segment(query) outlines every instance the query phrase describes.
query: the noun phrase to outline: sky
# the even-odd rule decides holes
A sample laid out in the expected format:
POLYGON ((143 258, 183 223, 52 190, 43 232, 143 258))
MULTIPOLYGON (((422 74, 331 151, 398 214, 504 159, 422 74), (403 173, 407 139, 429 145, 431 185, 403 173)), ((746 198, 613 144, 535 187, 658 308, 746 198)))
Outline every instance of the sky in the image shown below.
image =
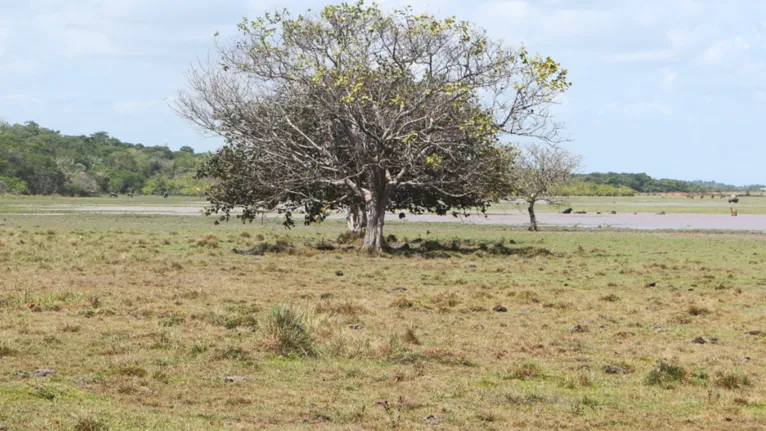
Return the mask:
MULTIPOLYGON (((644 172, 652 176, 690 180, 715 180, 737 185, 766 183, 766 150, 759 126, 766 123, 766 2, 753 0, 471 0, 390 0, 378 2, 387 8, 410 4, 415 10, 470 20, 487 29, 490 35, 513 47, 523 43, 529 51, 552 57, 568 69, 573 86, 556 108, 558 120, 565 125, 566 148, 583 157, 582 171, 644 172)), ((212 53, 215 31, 226 37, 236 33, 236 25, 245 16, 253 18, 277 7, 300 13, 325 6, 329 0, 0 0, 0 118, 11 123, 33 122, 75 136, 104 130, 120 140, 147 145, 167 145, 175 150, 187 144, 199 151, 215 150, 222 141, 201 134, 175 114, 168 104, 186 85, 186 73, 191 63, 212 53)))

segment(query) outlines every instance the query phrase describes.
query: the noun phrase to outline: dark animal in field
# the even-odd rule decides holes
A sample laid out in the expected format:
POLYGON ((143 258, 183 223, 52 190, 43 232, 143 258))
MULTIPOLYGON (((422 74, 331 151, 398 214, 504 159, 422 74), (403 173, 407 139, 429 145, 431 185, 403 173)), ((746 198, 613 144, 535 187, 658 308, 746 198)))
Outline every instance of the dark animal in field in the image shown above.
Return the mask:
POLYGON ((731 197, 728 201, 728 203, 738 203, 739 201, 738 197, 731 197))
POLYGON ((571 214, 573 210, 572 208, 568 208, 562 211, 563 214, 571 214))
POLYGON ((247 250, 239 250, 235 248, 231 250, 236 254, 242 255, 257 256, 263 256, 265 252, 261 249, 257 249, 255 248, 247 250))
POLYGON ((615 215, 618 213, 615 211, 611 211, 610 214, 615 215))
POLYGON ((715 197, 715 195, 711 195, 711 199, 714 199, 715 197))
POLYGON ((656 214, 658 215, 663 215, 667 214, 663 211, 662 211, 658 213, 656 214))
POLYGON ((734 217, 738 216, 738 214, 737 210, 730 207, 731 215, 732 216, 736 216, 734 217))
POLYGON ((398 216, 400 220, 405 218, 406 216, 404 212, 400 212, 398 216))
POLYGON ((600 215, 601 215, 601 212, 598 212, 595 214, 600 215))
POLYGON ((110 198, 118 198, 118 194, 116 193, 110 193, 110 198))
POLYGON ((573 213, 578 214, 587 214, 586 211, 576 211, 573 213))
POLYGON ((134 194, 133 196, 133 193, 128 193, 128 195, 127 195, 129 198, 133 198, 134 194))
POLYGON ((163 198, 167 199, 168 198, 168 194, 166 191, 163 195, 163 198))

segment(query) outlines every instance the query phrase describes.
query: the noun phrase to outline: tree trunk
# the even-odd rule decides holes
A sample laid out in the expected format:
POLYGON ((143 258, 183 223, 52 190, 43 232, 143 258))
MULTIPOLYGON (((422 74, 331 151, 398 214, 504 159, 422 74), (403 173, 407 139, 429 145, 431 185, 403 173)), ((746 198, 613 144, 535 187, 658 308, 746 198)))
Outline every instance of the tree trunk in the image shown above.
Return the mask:
POLYGON ((528 210, 530 218, 530 222, 529 231, 537 231, 538 229, 537 221, 536 216, 534 210, 534 203, 535 205, 534 198, 529 204, 528 210))
POLYGON ((386 247, 386 243, 384 235, 384 224, 386 204, 385 197, 382 199, 378 196, 374 196, 374 198, 367 201, 366 210, 366 230, 362 250, 370 252, 377 252, 382 250, 386 247))
POLYGON ((348 232, 349 232, 361 235, 365 230, 367 221, 366 216, 366 210, 364 202, 359 204, 353 204, 349 206, 348 211, 347 218, 347 222, 348 232))
POLYGON ((364 191, 364 196, 366 216, 366 230, 362 250, 370 252, 377 252, 382 250, 386 247, 386 243, 384 235, 384 222, 390 189, 383 169, 373 169, 369 174, 369 181, 370 189, 364 191))

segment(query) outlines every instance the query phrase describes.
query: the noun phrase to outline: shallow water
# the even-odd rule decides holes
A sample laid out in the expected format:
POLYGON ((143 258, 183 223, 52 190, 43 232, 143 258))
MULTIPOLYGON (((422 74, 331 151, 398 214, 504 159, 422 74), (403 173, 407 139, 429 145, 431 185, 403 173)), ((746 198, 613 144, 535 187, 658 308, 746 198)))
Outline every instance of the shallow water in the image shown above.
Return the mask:
MULTIPOLYGON (((658 215, 652 212, 605 214, 598 215, 594 214, 566 214, 547 212, 539 212, 538 221, 541 226, 581 227, 586 228, 618 228, 651 230, 666 229, 766 231, 766 215, 741 215, 734 217, 727 214, 676 214, 658 215)), ((41 213, 27 213, 26 216, 44 216, 65 214, 51 211, 81 212, 99 214, 179 215, 188 216, 201 216, 201 206, 77 206, 63 205, 39 207, 37 209, 46 211, 41 213)), ((501 224, 518 226, 528 224, 528 215, 519 211, 500 214, 478 215, 467 217, 440 216, 428 214, 422 215, 409 215, 402 221, 407 222, 455 222, 469 224, 501 224)), ((330 219, 341 219, 345 217, 341 214, 333 214, 330 219)), ((396 221, 399 219, 391 215, 388 220, 396 221)))

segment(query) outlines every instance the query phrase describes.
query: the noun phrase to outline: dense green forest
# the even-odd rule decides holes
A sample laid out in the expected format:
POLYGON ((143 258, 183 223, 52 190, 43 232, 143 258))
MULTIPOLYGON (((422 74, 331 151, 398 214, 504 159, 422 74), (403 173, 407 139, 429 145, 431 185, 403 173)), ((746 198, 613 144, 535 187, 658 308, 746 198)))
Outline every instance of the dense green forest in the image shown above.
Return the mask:
POLYGON ((100 132, 87 136, 66 136, 57 131, 44 128, 33 122, 12 125, 0 122, 0 193, 47 195, 92 196, 106 193, 169 194, 202 195, 206 188, 206 183, 193 178, 207 154, 196 154, 188 145, 175 152, 164 146, 147 146, 122 142, 105 132, 100 132))

